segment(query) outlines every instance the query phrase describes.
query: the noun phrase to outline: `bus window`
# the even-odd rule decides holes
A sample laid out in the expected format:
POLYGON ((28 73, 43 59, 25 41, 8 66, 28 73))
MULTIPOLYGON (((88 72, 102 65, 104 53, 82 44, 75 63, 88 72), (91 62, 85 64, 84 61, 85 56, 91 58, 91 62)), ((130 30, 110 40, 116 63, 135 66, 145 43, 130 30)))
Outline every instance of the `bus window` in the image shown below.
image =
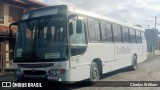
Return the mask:
POLYGON ((70 19, 69 25, 72 26, 68 28, 71 29, 73 29, 71 34, 70 35, 70 40, 71 54, 73 56, 83 54, 85 52, 87 45, 85 33, 85 25, 86 24, 82 23, 82 31, 81 32, 77 32, 76 27, 76 20, 74 20, 70 19))
POLYGON ((137 43, 142 43, 141 36, 140 30, 139 32, 137 29, 136 34, 137 43))
POLYGON ((145 35, 144 37, 144 32, 141 32, 142 43, 145 44, 146 44, 145 35))
POLYGON ((123 42, 129 42, 129 35, 128 28, 126 27, 122 27, 122 32, 123 38, 123 42))
POLYGON ((135 30, 130 28, 129 32, 130 30, 130 42, 132 43, 136 43, 136 37, 135 30))
POLYGON ((70 36, 70 40, 71 44, 86 44, 85 33, 84 23, 82 23, 82 32, 80 33, 79 34, 76 30, 76 20, 72 20, 74 21, 69 22, 73 24, 73 32, 70 36), (78 38, 77 39, 77 37, 78 37, 78 38))
POLYGON ((122 42, 122 34, 120 25, 114 24, 113 28, 114 38, 115 42, 122 42))
POLYGON ((96 37, 96 41, 100 41, 101 40, 100 37, 100 31, 99 26, 99 22, 95 20, 94 22, 95 30, 96 37))
POLYGON ((106 22, 101 22, 101 27, 102 37, 102 41, 107 41, 112 42, 113 41, 112 32, 112 28, 111 24, 105 23, 106 22))
POLYGON ((91 42, 94 41, 100 41, 101 39, 100 40, 100 35, 99 22, 93 19, 89 18, 88 21, 89 35, 90 40, 91 42))
POLYGON ((95 41, 96 39, 96 37, 94 27, 94 20, 89 18, 88 21, 88 25, 89 33, 89 37, 90 41, 95 41))

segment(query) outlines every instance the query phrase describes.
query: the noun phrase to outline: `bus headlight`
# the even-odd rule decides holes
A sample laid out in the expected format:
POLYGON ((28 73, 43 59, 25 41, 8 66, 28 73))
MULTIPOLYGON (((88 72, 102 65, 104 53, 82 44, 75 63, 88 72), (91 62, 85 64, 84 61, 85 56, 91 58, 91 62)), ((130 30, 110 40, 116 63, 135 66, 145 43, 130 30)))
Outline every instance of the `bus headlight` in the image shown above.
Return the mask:
POLYGON ((22 74, 20 70, 16 70, 14 71, 15 77, 16 80, 21 80, 22 78, 22 74))
POLYGON ((58 75, 59 75, 59 70, 57 69, 52 69, 48 71, 49 74, 58 75))
POLYGON ((15 72, 15 75, 17 75, 21 74, 21 71, 19 70, 15 70, 14 74, 15 72))

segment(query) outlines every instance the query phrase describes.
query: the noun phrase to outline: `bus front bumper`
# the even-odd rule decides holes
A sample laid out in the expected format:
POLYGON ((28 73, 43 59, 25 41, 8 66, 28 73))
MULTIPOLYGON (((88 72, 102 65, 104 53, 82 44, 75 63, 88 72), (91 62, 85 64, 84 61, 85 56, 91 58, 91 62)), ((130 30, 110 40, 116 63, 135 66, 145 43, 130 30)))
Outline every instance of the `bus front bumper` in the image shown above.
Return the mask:
POLYGON ((16 70, 14 71, 15 79, 18 81, 25 80, 26 78, 31 79, 44 79, 50 81, 58 81, 59 82, 68 80, 67 79, 67 74, 66 73, 62 75, 54 75, 46 73, 47 74, 41 75, 35 75, 37 74, 32 75, 28 75, 25 73, 23 72, 25 71, 16 70))

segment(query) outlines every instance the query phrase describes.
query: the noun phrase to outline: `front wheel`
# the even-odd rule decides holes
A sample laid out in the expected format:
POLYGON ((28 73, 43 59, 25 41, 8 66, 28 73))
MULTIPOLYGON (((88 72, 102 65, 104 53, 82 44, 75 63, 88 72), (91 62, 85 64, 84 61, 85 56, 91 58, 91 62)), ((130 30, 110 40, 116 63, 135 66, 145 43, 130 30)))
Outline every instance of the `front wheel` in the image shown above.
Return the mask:
POLYGON ((91 84, 95 84, 97 80, 98 82, 100 78, 100 73, 99 68, 97 64, 98 63, 92 62, 90 70, 90 82, 91 84))

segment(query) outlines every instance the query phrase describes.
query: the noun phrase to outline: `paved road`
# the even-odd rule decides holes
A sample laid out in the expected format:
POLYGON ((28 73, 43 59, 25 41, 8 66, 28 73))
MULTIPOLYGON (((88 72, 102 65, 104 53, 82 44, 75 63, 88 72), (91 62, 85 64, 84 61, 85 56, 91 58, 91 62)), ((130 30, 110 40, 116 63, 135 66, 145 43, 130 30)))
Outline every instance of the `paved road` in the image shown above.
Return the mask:
MULTIPOLYGON (((138 67, 136 71, 130 71, 127 69, 122 69, 114 72, 108 73, 103 75, 101 81, 160 81, 160 56, 154 56, 156 57, 151 57, 147 59, 147 60, 142 63, 138 64, 138 67)), ((62 90, 136 90, 134 89, 139 90, 160 90, 160 87, 130 87, 132 88, 128 87, 123 88, 125 87, 96 87, 88 85, 87 85, 84 83, 79 82, 77 83, 73 84, 79 87, 67 87, 59 86, 59 88, 56 87, 58 86, 52 86, 52 90, 56 89, 57 90, 57 89, 62 90)), ((8 80, 10 81, 14 81, 14 77, 11 73, 11 75, 0 77, 0 81, 4 81, 8 80)), ((5 90, 36 90, 33 88, 8 88, 5 90)), ((4 87, 3 89, 5 89, 4 87)))

